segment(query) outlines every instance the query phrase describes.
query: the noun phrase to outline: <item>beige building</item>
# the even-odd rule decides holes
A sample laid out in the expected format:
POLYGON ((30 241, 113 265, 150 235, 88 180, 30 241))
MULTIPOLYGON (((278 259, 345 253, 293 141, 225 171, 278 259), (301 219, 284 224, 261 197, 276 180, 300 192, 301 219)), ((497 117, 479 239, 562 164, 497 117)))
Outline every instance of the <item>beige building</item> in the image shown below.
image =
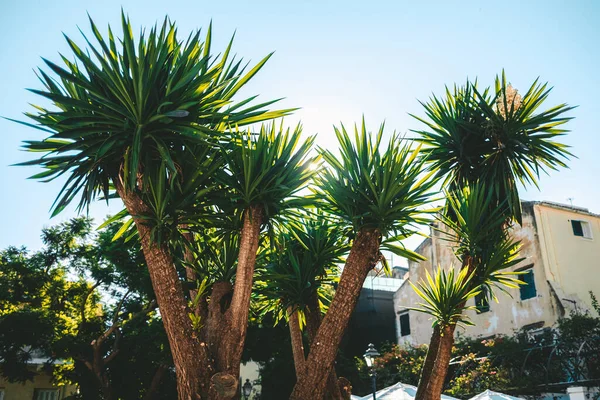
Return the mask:
MULTIPOLYGON (((499 334, 510 335, 521 329, 536 330, 554 326, 558 319, 571 311, 592 312, 590 290, 600 297, 600 216, 591 213, 586 209, 549 202, 523 202, 523 226, 514 228, 512 235, 522 243, 520 256, 524 258, 513 270, 527 272, 519 278, 530 284, 516 289, 507 289, 512 297, 500 292, 498 296, 499 303, 492 301, 488 304, 479 298, 478 311, 467 311, 475 326, 457 329, 457 334, 473 337, 487 337, 499 334)), ((433 274, 434 265, 445 269, 461 267, 453 252, 452 243, 444 239, 445 234, 433 229, 430 236, 415 251, 426 257, 426 261, 409 263, 407 279, 394 295, 398 344, 407 343, 417 345, 429 343, 432 331, 430 315, 407 309, 421 302, 409 283, 424 280, 426 270, 433 274)))
POLYGON ((38 372, 32 380, 25 383, 10 383, 0 376, 0 400, 60 400, 76 393, 76 388, 72 385, 66 385, 58 386, 52 382, 52 373, 43 367, 43 361, 35 362, 35 359, 30 368, 38 372))

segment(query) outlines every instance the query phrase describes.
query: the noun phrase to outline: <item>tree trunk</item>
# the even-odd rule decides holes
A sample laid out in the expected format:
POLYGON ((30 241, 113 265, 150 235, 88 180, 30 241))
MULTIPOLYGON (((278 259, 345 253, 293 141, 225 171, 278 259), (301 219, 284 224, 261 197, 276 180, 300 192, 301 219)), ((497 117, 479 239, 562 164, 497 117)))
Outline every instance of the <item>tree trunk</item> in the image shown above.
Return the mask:
POLYGON ((416 395, 414 400, 424 400, 427 398, 425 396, 428 388, 436 359, 439 347, 440 342, 441 332, 436 325, 433 332, 431 337, 429 346, 426 357, 421 372, 420 378, 416 395))
POLYGON ((190 312, 177 271, 170 253, 166 245, 151 241, 151 229, 146 224, 142 216, 149 213, 149 209, 135 192, 125 189, 120 179, 113 180, 117 191, 128 211, 133 217, 138 231, 143 251, 164 326, 169 342, 172 356, 176 371, 178 395, 179 400, 193 400, 207 397, 209 388, 207 384, 212 374, 212 370, 206 344, 200 342, 188 316, 190 312))
POLYGON ((439 343, 437 355, 431 374, 428 386, 424 396, 426 400, 440 399, 449 367, 454 341, 454 333, 456 325, 452 324, 444 327, 441 335, 439 339, 439 343))
MULTIPOLYGON (((321 323, 322 318, 320 306, 319 305, 318 295, 315 291, 309 299, 307 306, 306 320, 308 337, 309 339, 309 345, 312 346, 313 339, 315 338, 321 323)), ((327 381, 324 393, 317 393, 317 395, 326 400, 343 400, 342 392, 340 388, 338 376, 337 376, 334 365, 332 366, 327 381)))
POLYGON ((294 363, 296 374, 297 380, 304 373, 305 363, 305 356, 303 342, 302 333, 300 329, 300 325, 298 315, 298 310, 294 309, 290 306, 287 311, 289 319, 289 327, 294 363))
POLYGON ((146 392, 145 397, 144 395, 144 400, 157 400, 159 395, 158 391, 160 387, 160 384, 164 375, 167 370, 167 367, 161 363, 157 369, 152 379, 150 386, 146 392))
MULTIPOLYGON (((451 324, 446 326, 441 330, 437 327, 435 328, 430 341, 430 347, 423 367, 415 400, 428 400, 439 399, 441 395, 449 367, 454 339, 454 332, 457 324, 451 324)), ((461 270, 467 267, 469 276, 475 269, 473 258, 467 253, 462 254, 462 263, 461 270)), ((459 307, 464 310, 466 304, 464 301, 459 307)))
POLYGON ((113 400, 112 386, 111 381, 108 376, 108 371, 106 370, 106 366, 102 352, 102 342, 101 342, 95 340, 92 342, 93 354, 92 371, 95 376, 102 393, 104 400, 113 400))
POLYGON ((256 205, 247 209, 244 213, 235 283, 233 289, 230 306, 223 303, 223 296, 221 296, 219 307, 220 318, 216 310, 217 306, 214 302, 214 287, 209 306, 209 319, 218 319, 211 335, 211 350, 215 357, 215 364, 218 374, 212 377, 211 383, 215 390, 211 390, 211 399, 230 399, 238 394, 240 364, 246 336, 251 293, 252 289, 254 270, 259 243, 261 226, 263 222, 263 210, 256 205), (230 391, 233 381, 235 386, 235 391, 230 391))
POLYGON ((380 231, 374 229, 362 229, 356 236, 339 282, 339 284, 332 302, 313 341, 306 363, 306 372, 296 384, 289 400, 297 400, 318 399, 317 395, 324 389, 336 356, 343 334, 358 300, 365 279, 368 273, 377 263, 379 259, 379 247, 381 239, 380 231))

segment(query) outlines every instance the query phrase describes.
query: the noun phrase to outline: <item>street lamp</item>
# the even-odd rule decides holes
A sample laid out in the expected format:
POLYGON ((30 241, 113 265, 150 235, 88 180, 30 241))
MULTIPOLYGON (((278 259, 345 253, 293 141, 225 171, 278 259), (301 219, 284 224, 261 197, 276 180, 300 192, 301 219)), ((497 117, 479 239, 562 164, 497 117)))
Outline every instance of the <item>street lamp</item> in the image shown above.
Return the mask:
POLYGON ((252 392, 252 384, 251 384, 249 379, 246 379, 246 380, 242 387, 242 393, 244 397, 245 400, 248 400, 252 392))
POLYGON ((370 369, 370 375, 372 379, 372 386, 373 400, 376 400, 376 373, 374 364, 375 358, 381 354, 375 349, 374 344, 370 343, 367 350, 363 356, 367 365, 370 369))

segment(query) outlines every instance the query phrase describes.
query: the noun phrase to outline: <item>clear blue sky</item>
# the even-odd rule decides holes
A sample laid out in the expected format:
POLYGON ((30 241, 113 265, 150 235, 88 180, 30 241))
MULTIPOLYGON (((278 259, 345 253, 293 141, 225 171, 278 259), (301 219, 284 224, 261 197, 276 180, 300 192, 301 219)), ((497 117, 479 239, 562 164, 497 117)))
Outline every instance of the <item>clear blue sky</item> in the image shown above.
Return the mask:
MULTIPOLYGON (((512 84, 523 92, 538 75, 556 87, 548 104, 562 102, 580 106, 571 115, 577 119, 568 124, 572 132, 565 140, 579 158, 571 161, 570 168, 541 178, 541 190, 529 190, 521 196, 526 199, 549 200, 565 203, 570 196, 577 204, 600 214, 600 165, 598 152, 600 140, 597 118, 600 113, 600 3, 595 1, 423 1, 356 2, 348 1, 239 1, 105 1, 61 0, 53 1, 3 0, 0 11, 0 76, 1 82, 0 115, 16 118, 39 99, 24 89, 40 87, 32 69, 41 65, 41 56, 57 61, 59 51, 69 55, 61 31, 82 43, 76 25, 88 32, 86 11, 104 28, 108 22, 118 28, 121 3, 136 26, 150 26, 167 15, 177 21, 181 35, 214 22, 215 49, 221 49, 236 29, 236 53, 255 62, 274 49, 276 54, 243 94, 259 93, 263 99, 286 97, 281 106, 303 107, 288 122, 302 119, 306 133, 317 133, 320 146, 335 146, 331 125, 342 121, 349 124, 365 115, 368 124, 374 128, 385 118, 388 129, 405 132, 420 125, 406 113, 423 114, 417 99, 426 100, 432 92, 440 93, 446 85, 476 77, 485 85, 492 84, 494 75, 504 67, 512 84)), ((0 249, 12 244, 38 248, 40 228, 75 215, 72 207, 51 222, 48 210, 59 188, 59 183, 44 184, 26 179, 37 169, 8 166, 32 157, 18 149, 22 140, 41 137, 40 132, 1 119, 0 178, 0 249)), ((91 208, 91 215, 100 219, 120 208, 99 203, 91 208)))

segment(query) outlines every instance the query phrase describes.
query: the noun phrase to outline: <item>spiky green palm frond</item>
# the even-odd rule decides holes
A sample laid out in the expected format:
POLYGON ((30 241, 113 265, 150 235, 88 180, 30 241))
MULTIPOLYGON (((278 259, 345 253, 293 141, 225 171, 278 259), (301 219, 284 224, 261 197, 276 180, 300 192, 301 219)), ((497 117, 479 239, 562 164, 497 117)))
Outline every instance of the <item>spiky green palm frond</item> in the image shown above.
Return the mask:
POLYGON ((262 304, 259 308, 261 314, 272 313, 276 323, 286 316, 286 310, 290 307, 298 312, 303 325, 305 309, 316 293, 323 310, 330 303, 332 292, 332 285, 339 277, 338 265, 344 263, 344 257, 349 250, 348 240, 335 218, 319 212, 295 221, 277 235, 277 241, 262 259, 262 264, 258 271, 255 298, 255 302, 262 304))
POLYGON ((512 272, 511 269, 524 259, 519 256, 520 243, 510 236, 510 220, 507 220, 502 204, 498 205, 493 199, 495 195, 483 183, 478 182, 457 192, 447 194, 447 204, 445 212, 439 215, 439 219, 450 232, 446 239, 452 241, 455 246, 455 253, 465 268, 473 272, 472 284, 477 287, 485 286, 492 298, 496 299, 494 289, 498 289, 506 292, 506 288, 516 288, 522 283, 518 278, 519 272, 512 272))
POLYGON ((411 308, 411 309, 431 315, 433 319, 432 325, 442 327, 453 324, 474 325, 463 311, 476 308, 472 306, 465 306, 468 300, 478 295, 481 291, 480 287, 473 288, 471 281, 472 275, 465 269, 460 270, 457 274, 452 266, 447 272, 443 268, 438 267, 433 278, 427 270, 426 275, 426 281, 418 282, 415 286, 411 281, 410 283, 417 295, 426 302, 418 304, 422 308, 411 308))
POLYGON ((50 108, 36 106, 37 113, 25 113, 34 123, 22 123, 45 131, 49 137, 40 141, 26 141, 24 147, 30 151, 43 153, 42 157, 21 165, 41 165, 46 170, 31 177, 47 181, 65 175, 66 181, 53 206, 56 215, 80 194, 79 209, 83 208, 100 195, 107 199, 111 196, 111 180, 122 179, 128 189, 145 191, 147 187, 140 189, 140 177, 181 174, 179 155, 187 151, 201 153, 216 140, 214 136, 224 131, 229 125, 245 125, 286 115, 290 110, 268 112, 265 108, 275 101, 253 105, 249 104, 256 96, 235 103, 234 96, 263 66, 270 56, 265 57, 248 72, 240 61, 230 57, 231 42, 219 58, 211 54, 211 27, 202 41, 199 30, 184 41, 178 38, 176 26, 166 18, 161 26, 155 26, 147 33, 143 30, 135 40, 130 20, 122 14, 123 37, 118 40, 109 26, 106 40, 90 17, 90 22, 95 44, 84 35, 87 49, 83 49, 65 35, 67 42, 75 57, 75 62, 62 55, 63 67, 44 59, 51 72, 40 69, 38 74, 45 89, 31 91, 53 102, 50 108))
POLYGON ((499 203, 505 200, 510 214, 520 223, 521 217, 518 184, 537 184, 540 174, 566 166, 566 160, 572 155, 565 144, 558 141, 568 131, 560 127, 571 119, 563 115, 574 108, 563 103, 543 111, 538 110, 547 99, 551 89, 536 80, 522 98, 507 82, 503 71, 501 79, 497 76, 494 89, 478 90, 476 82, 467 81, 463 87, 455 87, 451 92, 447 87, 445 97, 433 96, 428 103, 422 103, 425 109, 426 118, 414 117, 426 125, 429 130, 416 130, 425 146, 431 168, 441 177, 445 177, 448 190, 456 190, 480 180, 495 194, 495 198, 499 203))
MULTIPOLYGON (((384 131, 383 123, 373 136, 367 129, 363 118, 361 127, 355 126, 353 138, 343 125, 339 129, 334 127, 340 148, 339 156, 328 150, 320 149, 321 154, 328 165, 317 178, 315 192, 316 196, 323 201, 328 212, 338 217, 357 232, 362 228, 379 229, 384 239, 394 238, 401 239, 416 233, 418 225, 429 223, 427 213, 433 211, 423 208, 431 201, 431 189, 435 182, 430 178, 431 174, 424 174, 424 159, 419 157, 420 148, 412 149, 399 135, 393 134, 385 149, 380 149, 384 131)), ((400 245, 393 245, 397 240, 386 241, 391 244, 388 249, 396 254, 412 259, 422 259, 416 253, 412 252, 400 245)))
POLYGON ((191 267, 200 277, 207 277, 209 285, 215 282, 233 282, 237 269, 237 265, 239 249, 239 234, 235 233, 228 233, 220 235, 216 233, 215 229, 209 229, 202 234, 196 234, 193 243, 188 243, 194 255, 194 261, 185 266, 191 267))
POLYGON ((234 133, 232 142, 224 148, 223 154, 226 161, 225 171, 217 176, 217 180, 226 190, 218 203, 222 210, 242 211, 254 206, 260 206, 269 220, 288 208, 302 206, 305 202, 302 198, 296 197, 297 192, 304 188, 315 172, 310 167, 314 159, 308 155, 314 141, 314 135, 301 143, 302 127, 298 125, 292 130, 284 128, 282 120, 278 126, 275 122, 268 125, 262 125, 258 133, 247 131, 234 133))

